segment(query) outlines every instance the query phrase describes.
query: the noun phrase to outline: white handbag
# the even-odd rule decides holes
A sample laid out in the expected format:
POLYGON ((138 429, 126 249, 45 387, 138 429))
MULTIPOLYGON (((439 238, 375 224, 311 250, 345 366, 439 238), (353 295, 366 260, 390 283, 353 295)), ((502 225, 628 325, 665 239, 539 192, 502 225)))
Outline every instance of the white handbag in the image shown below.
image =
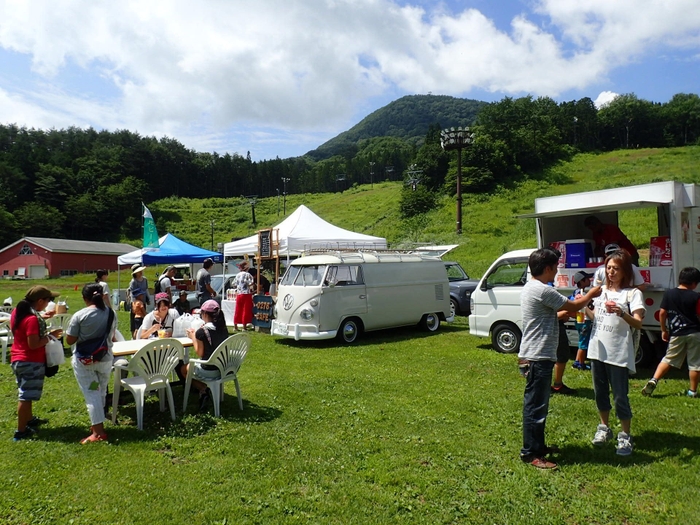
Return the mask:
POLYGON ((63 345, 61 342, 52 336, 49 336, 49 341, 45 347, 46 357, 46 366, 51 367, 64 364, 65 362, 65 357, 63 345))

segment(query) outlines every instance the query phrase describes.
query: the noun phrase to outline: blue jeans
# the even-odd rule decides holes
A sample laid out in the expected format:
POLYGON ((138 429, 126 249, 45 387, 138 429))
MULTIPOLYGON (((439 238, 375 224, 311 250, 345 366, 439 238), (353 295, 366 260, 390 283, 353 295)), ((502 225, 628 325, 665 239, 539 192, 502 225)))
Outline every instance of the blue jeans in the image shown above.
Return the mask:
POLYGON ((554 362, 547 360, 543 361, 530 361, 529 371, 526 380, 523 405, 523 447, 520 454, 521 459, 528 462, 535 458, 545 456, 545 425, 548 411, 554 362))

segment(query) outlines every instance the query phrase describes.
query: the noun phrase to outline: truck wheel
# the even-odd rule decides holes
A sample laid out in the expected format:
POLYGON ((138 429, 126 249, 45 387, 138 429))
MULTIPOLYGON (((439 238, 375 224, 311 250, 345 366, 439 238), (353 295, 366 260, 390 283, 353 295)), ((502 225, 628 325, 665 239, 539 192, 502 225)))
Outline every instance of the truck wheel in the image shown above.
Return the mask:
POLYGON ((662 357, 665 353, 666 345, 660 338, 660 336, 656 342, 651 341, 646 332, 643 331, 641 335, 639 345, 635 354, 635 363, 637 367, 654 369, 662 357))
POLYGON ((340 327, 338 334, 339 339, 347 344, 351 344, 355 342, 361 333, 362 332, 362 328, 358 320, 354 318, 350 318, 345 320, 344 320, 340 327))
POLYGON ((492 330, 492 345, 495 350, 499 352, 508 354, 517 353, 519 350, 521 339, 521 332, 516 326, 509 324, 497 324, 492 330))
POLYGON ((440 325, 440 319, 437 313, 430 313, 424 315, 421 320, 420 323, 421 328, 429 332, 433 332, 437 331, 440 325))
POLYGON ((457 301, 451 297, 450 302, 450 316, 453 317, 457 316, 459 312, 459 307, 457 301))

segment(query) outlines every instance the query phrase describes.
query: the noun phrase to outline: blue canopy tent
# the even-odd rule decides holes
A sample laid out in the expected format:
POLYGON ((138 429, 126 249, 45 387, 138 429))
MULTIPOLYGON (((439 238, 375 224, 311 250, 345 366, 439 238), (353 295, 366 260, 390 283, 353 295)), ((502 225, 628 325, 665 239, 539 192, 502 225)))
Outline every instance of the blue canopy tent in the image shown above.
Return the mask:
POLYGON ((205 258, 210 258, 215 262, 221 262, 223 259, 223 254, 219 253, 197 247, 183 241, 172 234, 169 233, 159 238, 160 246, 157 248, 143 248, 123 255, 118 257, 118 265, 131 265, 137 263, 149 265, 181 263, 193 263, 202 262, 205 258))
MULTIPOLYGON (((223 256, 221 253, 203 249, 185 242, 178 238, 172 234, 169 233, 159 238, 160 246, 157 248, 144 248, 122 255, 118 257, 118 265, 132 265, 136 263, 147 265, 153 265, 183 263, 202 263, 206 258, 210 258, 215 262, 223 262, 223 256)), ((118 273, 118 293, 121 294, 120 277, 118 273)))

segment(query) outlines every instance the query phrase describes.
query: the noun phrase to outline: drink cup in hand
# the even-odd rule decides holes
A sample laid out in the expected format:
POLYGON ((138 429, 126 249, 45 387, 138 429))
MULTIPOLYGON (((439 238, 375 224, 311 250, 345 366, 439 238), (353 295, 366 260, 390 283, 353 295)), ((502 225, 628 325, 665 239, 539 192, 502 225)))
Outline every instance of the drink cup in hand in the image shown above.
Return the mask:
POLYGON ((158 330, 158 338, 164 338, 167 336, 167 332, 166 329, 161 328, 159 329, 158 330))
POLYGON ((606 301, 605 304, 606 310, 608 313, 612 313, 613 312, 613 308, 616 306, 616 302, 612 301, 606 301))

